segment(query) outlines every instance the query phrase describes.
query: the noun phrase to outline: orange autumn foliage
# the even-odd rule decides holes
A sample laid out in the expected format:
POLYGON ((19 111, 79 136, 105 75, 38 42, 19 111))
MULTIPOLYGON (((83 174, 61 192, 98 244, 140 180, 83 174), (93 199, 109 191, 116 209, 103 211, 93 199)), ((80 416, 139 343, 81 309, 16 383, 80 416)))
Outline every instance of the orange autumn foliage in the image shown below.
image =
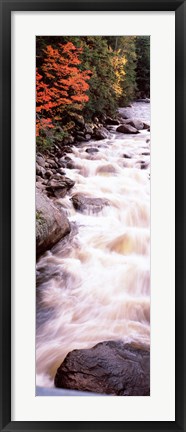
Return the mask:
POLYGON ((54 48, 50 45, 47 46, 44 51, 44 60, 39 73, 36 69, 36 135, 38 136, 41 129, 50 128, 54 127, 53 122, 54 117, 61 119, 64 111, 69 106, 76 109, 82 109, 84 103, 88 101, 88 96, 85 92, 90 88, 87 82, 90 78, 92 72, 88 70, 84 71, 79 70, 80 61, 78 57, 81 52, 81 48, 77 48, 70 42, 63 44, 58 44, 58 48, 54 48))

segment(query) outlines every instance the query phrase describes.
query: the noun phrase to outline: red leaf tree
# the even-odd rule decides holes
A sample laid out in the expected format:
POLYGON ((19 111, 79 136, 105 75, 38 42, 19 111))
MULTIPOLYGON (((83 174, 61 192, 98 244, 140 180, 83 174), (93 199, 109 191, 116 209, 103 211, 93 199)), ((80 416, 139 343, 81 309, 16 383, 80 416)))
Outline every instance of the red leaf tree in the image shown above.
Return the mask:
POLYGON ((87 81, 90 79, 91 71, 81 71, 79 67, 80 64, 79 55, 82 51, 82 48, 77 48, 70 42, 63 44, 58 44, 58 48, 53 48, 50 44, 44 50, 44 56, 42 65, 39 72, 36 69, 36 135, 39 136, 41 130, 48 128, 53 128, 55 120, 62 120, 64 111, 69 107, 72 109, 82 109, 84 104, 88 101, 88 96, 86 92, 89 88, 87 81))

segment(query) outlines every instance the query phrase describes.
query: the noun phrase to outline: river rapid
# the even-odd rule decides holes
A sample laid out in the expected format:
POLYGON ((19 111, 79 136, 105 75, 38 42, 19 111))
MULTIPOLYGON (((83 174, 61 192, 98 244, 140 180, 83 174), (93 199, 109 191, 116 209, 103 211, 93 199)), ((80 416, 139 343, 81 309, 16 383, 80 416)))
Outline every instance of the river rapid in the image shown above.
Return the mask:
MULTIPOLYGON (((65 170, 67 176, 75 181, 75 185, 66 197, 58 200, 58 204, 65 210, 72 225, 71 233, 38 260, 37 265, 38 284, 37 291, 36 371, 37 375, 37 386, 54 387, 53 381, 57 369, 67 354, 74 349, 89 348, 102 341, 122 339, 127 342, 133 342, 146 348, 150 346, 150 134, 146 129, 135 135, 128 135, 116 132, 113 126, 110 139, 85 142, 73 147, 73 152, 69 155, 77 168, 65 170), (110 205, 105 207, 97 214, 90 206, 82 213, 75 210, 71 198, 75 193, 82 193, 89 197, 107 199, 110 205), (93 146, 99 151, 91 154, 85 151, 93 146)), ((150 103, 135 102, 131 108, 120 109, 132 118, 136 118, 150 124, 150 103)))

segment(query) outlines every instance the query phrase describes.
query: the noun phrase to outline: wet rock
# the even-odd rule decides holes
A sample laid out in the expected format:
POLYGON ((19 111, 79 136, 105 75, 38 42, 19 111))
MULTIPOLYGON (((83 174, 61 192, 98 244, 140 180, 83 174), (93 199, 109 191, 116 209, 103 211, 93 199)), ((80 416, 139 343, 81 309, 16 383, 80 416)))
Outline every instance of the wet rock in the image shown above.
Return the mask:
POLYGON ((104 165, 97 168, 96 173, 97 174, 115 174, 117 172, 115 168, 112 164, 106 164, 108 165, 104 165))
POLYGON ((47 160, 49 161, 47 161, 50 167, 54 168, 58 168, 56 167, 58 166, 55 160, 49 159, 47 160))
POLYGON ((145 169, 148 168, 149 164, 147 163, 149 162, 141 161, 141 169, 145 169))
POLYGON ((45 168, 45 161, 43 157, 42 156, 38 156, 37 154, 36 159, 36 161, 38 165, 44 168, 45 168))
POLYGON ((59 180, 54 178, 49 181, 46 189, 50 196, 54 196, 57 198, 61 198, 65 196, 68 190, 74 186, 75 182, 67 177, 61 177, 60 175, 61 179, 59 180))
POLYGON ((93 126, 89 124, 85 124, 85 129, 86 133, 90 134, 91 136, 93 134, 93 130, 94 130, 93 126))
POLYGON ((62 149, 63 153, 72 153, 73 151, 71 147, 69 146, 62 146, 62 149))
POLYGON ((53 174, 54 173, 50 170, 47 170, 45 174, 45 175, 47 178, 51 178, 53 174))
POLYGON ((131 119, 127 120, 125 124, 129 124, 130 125, 136 129, 139 130, 143 130, 144 126, 143 122, 139 120, 135 119, 131 119))
POLYGON ((109 133, 106 128, 102 127, 100 127, 94 130, 93 138, 97 140, 100 140, 108 138, 109 134, 109 133))
POLYGON ((44 177, 45 175, 45 169, 41 166, 37 164, 39 163, 36 163, 36 175, 41 176, 39 177, 44 177))
POLYGON ((89 148, 88 148, 85 150, 86 152, 91 154, 95 153, 99 151, 97 148, 91 147, 89 148))
POLYGON ((126 154, 123 154, 123 157, 127 159, 133 158, 132 157, 132 156, 128 154, 124 153, 126 154))
POLYGON ((39 190, 43 190, 44 192, 45 188, 45 185, 42 183, 37 181, 36 184, 36 190, 39 189, 39 190))
POLYGON ((64 168, 59 168, 58 171, 58 173, 62 174, 60 175, 65 175, 65 173, 63 169, 64 168))
POLYGON ((135 128, 132 126, 128 124, 123 124, 119 126, 116 130, 118 132, 124 133, 127 134, 136 134, 140 132, 135 128))
POLYGON ((147 129, 147 131, 150 127, 150 125, 144 122, 143 123, 143 129, 147 129))
POLYGON ((105 120, 105 123, 108 125, 119 125, 120 124, 119 120, 110 118, 111 117, 107 117, 105 120))
POLYGON ((120 113, 121 118, 127 120, 125 119, 129 119, 129 116, 124 112, 120 111, 119 113, 120 113))
POLYGON ((70 225, 68 220, 64 212, 57 209, 49 198, 42 193, 38 190, 36 190, 36 248, 37 256, 43 253, 48 249, 49 249, 58 241, 68 233, 70 232, 70 225))
POLYGON ((78 134, 77 136, 76 134, 76 140, 80 142, 85 141, 86 141, 86 138, 83 136, 78 134))
POLYGON ((73 195, 71 199, 73 203, 75 209, 81 212, 92 211, 93 213, 97 213, 101 211, 103 208, 104 207, 109 205, 109 203, 107 199, 101 198, 95 198, 86 196, 80 193, 76 193, 78 194, 73 195))
POLYGON ((150 352, 130 344, 126 344, 121 341, 109 341, 99 343, 90 349, 75 350, 69 353, 57 371, 54 382, 56 387, 63 388, 83 390, 99 393, 122 396, 150 396, 150 352))
POLYGON ((88 141, 91 139, 91 135, 89 134, 85 134, 85 138, 87 142, 88 141))

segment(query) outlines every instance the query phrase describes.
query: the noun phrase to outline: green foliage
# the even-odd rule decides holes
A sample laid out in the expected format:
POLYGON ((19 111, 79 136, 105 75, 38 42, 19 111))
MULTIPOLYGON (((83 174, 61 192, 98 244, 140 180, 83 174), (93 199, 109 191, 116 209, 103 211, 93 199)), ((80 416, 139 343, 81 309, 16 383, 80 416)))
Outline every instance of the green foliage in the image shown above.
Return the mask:
POLYGON ((94 115, 99 116, 103 114, 113 115, 115 112, 117 107, 117 103, 113 86, 116 80, 112 62, 113 52, 109 48, 106 40, 101 36, 89 36, 85 37, 82 37, 82 44, 83 50, 81 56, 82 63, 81 63, 83 67, 92 71, 92 75, 89 81, 89 89, 87 93, 89 97, 89 100, 86 105, 84 109, 83 113, 87 120, 91 119, 94 115))
POLYGON ((150 37, 148 36, 140 36, 136 38, 136 46, 137 60, 136 73, 137 93, 138 97, 142 98, 146 97, 150 98, 150 37))

